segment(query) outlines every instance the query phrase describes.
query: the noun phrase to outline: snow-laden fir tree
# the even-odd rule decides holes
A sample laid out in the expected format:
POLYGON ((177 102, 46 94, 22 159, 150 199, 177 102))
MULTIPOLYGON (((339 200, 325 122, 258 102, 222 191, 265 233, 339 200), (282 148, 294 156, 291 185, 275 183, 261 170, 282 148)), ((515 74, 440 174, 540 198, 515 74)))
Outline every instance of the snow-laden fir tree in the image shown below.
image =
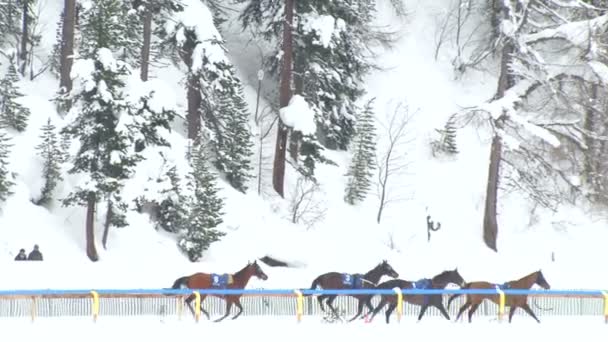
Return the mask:
POLYGON ((16 43, 20 32, 21 27, 22 9, 18 1, 16 0, 8 1, 4 0, 0 2, 0 47, 2 47, 9 43, 16 43))
POLYGON ((75 77, 74 89, 68 95, 68 99, 72 106, 66 118, 68 124, 62 131, 72 139, 80 141, 79 148, 73 159, 73 165, 69 173, 82 175, 82 180, 63 201, 65 206, 82 205, 87 207, 87 223, 86 227, 87 247, 87 254, 92 261, 97 261, 98 257, 94 242, 94 225, 93 220, 95 208, 100 201, 104 201, 113 210, 108 210, 106 219, 112 226, 126 226, 124 210, 126 206, 122 201, 120 194, 126 180, 130 178, 136 164, 142 157, 133 152, 133 141, 127 123, 132 123, 124 93, 124 77, 130 74, 126 64, 115 59, 112 52, 124 43, 124 26, 122 18, 122 5, 120 0, 92 1, 89 7, 80 13, 82 40, 79 53, 81 57, 75 61, 72 72, 75 77))
POLYGON ((10 149, 12 146, 10 139, 7 135, 7 133, 4 128, 0 126, 0 202, 3 202, 7 200, 7 198, 13 194, 12 187, 15 185, 14 180, 14 175, 9 169, 9 160, 10 149))
POLYGON ((374 99, 370 99, 366 104, 357 119, 356 134, 351 145, 353 150, 352 158, 347 172, 345 176, 348 177, 344 200, 351 205, 364 200, 371 186, 371 182, 373 174, 373 170, 375 170, 376 146, 376 129, 374 123, 374 112, 372 106, 374 99))
POLYGON ((39 198, 33 202, 37 205, 48 205, 52 200, 53 196, 53 192, 58 183, 62 181, 61 166, 64 159, 64 153, 61 149, 58 133, 50 118, 46 121, 46 124, 41 127, 40 144, 35 147, 43 161, 43 168, 42 172, 44 180, 44 184, 39 198))
POLYGON ((202 4, 187 9, 186 11, 196 11, 205 19, 198 22, 192 22, 189 16, 179 16, 173 24, 167 25, 165 48, 172 48, 188 69, 187 78, 187 88, 188 110, 187 116, 188 138, 195 142, 200 139, 201 131, 209 135, 208 147, 211 152, 210 158, 234 188, 240 191, 246 191, 245 185, 251 171, 249 159, 252 154, 252 137, 247 122, 249 116, 243 96, 241 83, 236 74, 236 70, 225 54, 224 42, 216 28, 211 25, 212 17, 208 8, 202 4))
POLYGON ((5 125, 15 129, 19 132, 23 132, 26 128, 30 114, 30 110, 26 107, 20 104, 17 99, 23 96, 18 87, 19 77, 15 65, 10 63, 6 74, 0 81, 0 119, 5 125))
POLYGON ((459 152, 457 146, 456 139, 457 135, 456 120, 457 119, 456 114, 452 114, 449 118, 445 124, 443 129, 436 129, 439 135, 439 139, 433 142, 433 152, 438 151, 443 152, 447 154, 456 154, 459 152))
POLYGON ((182 194, 181 188, 181 180, 175 166, 172 166, 163 177, 167 178, 170 188, 161 190, 160 194, 163 199, 159 203, 158 211, 155 223, 156 229, 161 228, 167 232, 176 233, 180 232, 185 226, 188 212, 187 211, 187 206, 188 204, 187 197, 182 194))
POLYGON ((223 134, 220 136, 216 136, 215 146, 216 158, 215 167, 224 174, 229 184, 237 190, 245 193, 247 189, 247 182, 252 176, 252 169, 250 158, 253 153, 253 147, 252 136, 248 124, 249 112, 244 98, 243 87, 240 81, 234 79, 235 84, 231 87, 217 93, 218 99, 215 113, 218 118, 223 124, 223 134))
MULTIPOLYGON (((326 148, 346 150, 353 135, 357 108, 356 103, 364 94, 363 79, 373 66, 370 47, 374 42, 387 38, 373 26, 376 0, 299 0, 295 2, 294 53, 294 83, 295 93, 303 96, 314 110, 319 132, 317 138, 326 148)), ((251 27, 258 30, 272 45, 273 51, 267 61, 272 75, 278 77, 281 61, 280 47, 284 14, 284 2, 279 0, 235 0, 246 4, 240 16, 244 28, 251 27)), ((306 149, 305 142, 300 147, 306 149)))
POLYGON ((188 189, 190 193, 188 212, 181 239, 179 240, 178 245, 182 251, 186 253, 191 261, 198 261, 202 256, 204 251, 208 249, 211 244, 218 241, 226 234, 217 228, 223 221, 223 201, 219 196, 216 184, 216 178, 207 165, 208 157, 205 145, 199 144, 194 146, 191 156, 191 171, 188 177, 188 189))

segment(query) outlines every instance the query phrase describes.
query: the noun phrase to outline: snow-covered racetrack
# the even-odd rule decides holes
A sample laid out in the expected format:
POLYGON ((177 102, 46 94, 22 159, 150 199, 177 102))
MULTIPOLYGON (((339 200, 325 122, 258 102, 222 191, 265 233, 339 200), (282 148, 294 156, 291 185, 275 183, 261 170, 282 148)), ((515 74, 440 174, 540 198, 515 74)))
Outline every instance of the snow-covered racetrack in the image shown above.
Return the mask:
POLYGON ((18 340, 27 342, 34 341, 60 340, 64 342, 157 341, 251 341, 278 342, 317 341, 322 342, 355 340, 360 341, 444 341, 465 342, 488 341, 494 342, 533 341, 566 341, 584 338, 585 342, 605 341, 608 334, 608 324, 604 324, 602 316, 576 317, 543 317, 540 325, 529 318, 517 315, 511 324, 484 317, 476 317, 472 324, 461 322, 448 322, 439 318, 430 318, 416 324, 414 317, 406 317, 399 323, 385 324, 381 319, 369 325, 362 322, 346 324, 322 324, 318 317, 306 317, 299 323, 292 317, 272 318, 242 317, 234 321, 229 320, 219 323, 212 323, 203 319, 198 323, 188 319, 172 319, 161 321, 158 317, 142 318, 117 318, 101 317, 94 323, 91 318, 66 318, 54 319, 40 318, 33 322, 28 319, 0 319, 0 330, 3 336, 18 336, 18 340))

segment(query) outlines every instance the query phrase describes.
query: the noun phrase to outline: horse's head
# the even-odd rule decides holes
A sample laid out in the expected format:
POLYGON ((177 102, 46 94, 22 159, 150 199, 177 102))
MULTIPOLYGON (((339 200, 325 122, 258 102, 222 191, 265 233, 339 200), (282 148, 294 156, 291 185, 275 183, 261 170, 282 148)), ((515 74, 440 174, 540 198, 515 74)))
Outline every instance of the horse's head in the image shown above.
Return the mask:
POLYGON ((267 280, 269 278, 268 277, 263 271, 257 262, 257 260, 249 264, 249 268, 251 269, 252 274, 258 278, 263 280, 267 280))
POLYGON ((536 284, 547 290, 551 288, 550 284, 547 281, 541 270, 540 270, 536 272, 536 279, 535 284, 536 284))
POLYGON ((391 277, 393 278, 397 278, 400 276, 386 260, 382 260, 384 261, 379 265, 382 275, 386 275, 391 277))
POLYGON ((462 287, 465 285, 465 281, 459 273, 457 269, 452 270, 448 270, 441 273, 433 277, 432 280, 434 287, 439 288, 444 288, 450 283, 452 283, 462 287))

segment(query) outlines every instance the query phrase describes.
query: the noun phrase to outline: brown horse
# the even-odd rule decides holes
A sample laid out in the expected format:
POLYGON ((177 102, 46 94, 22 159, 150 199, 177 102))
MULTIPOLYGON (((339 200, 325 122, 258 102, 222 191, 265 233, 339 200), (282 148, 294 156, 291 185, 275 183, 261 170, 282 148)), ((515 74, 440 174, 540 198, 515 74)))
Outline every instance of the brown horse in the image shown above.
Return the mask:
MULTIPOLYGON (((264 273, 256 261, 252 263, 250 261, 244 268, 233 274, 195 273, 191 275, 178 278, 173 284, 172 289, 186 288, 193 289, 244 289, 252 276, 255 276, 260 279, 267 280, 268 276, 264 273)), ((213 322, 218 322, 226 318, 230 313, 231 308, 234 303, 239 311, 231 319, 236 319, 244 311, 240 301, 241 294, 224 295, 218 294, 201 294, 201 310, 210 321, 210 314, 203 308, 202 303, 207 296, 213 296, 223 298, 226 302, 226 314, 213 322)), ((194 310, 190 303, 195 299, 195 295, 190 295, 185 302, 194 316, 194 310)))
MULTIPOLYGON (((365 274, 355 273, 357 274, 334 272, 330 272, 320 275, 314 279, 310 288, 312 291, 318 287, 325 289, 357 289, 374 288, 380 280, 382 276, 386 275, 395 278, 399 276, 398 274, 386 260, 383 261, 365 274)), ((349 322, 354 320, 361 315, 364 305, 368 308, 370 312, 374 309, 371 303, 372 295, 348 295, 358 299, 358 310, 354 317, 348 320, 349 322)), ((337 295, 320 295, 317 298, 322 311, 326 313, 323 303, 324 299, 336 318, 339 318, 339 314, 333 305, 334 300, 337 298, 337 295)))
MULTIPOLYGON (((465 286, 465 281, 456 269, 442 272, 430 279, 425 278, 415 282, 398 279, 389 280, 378 285, 376 289, 391 289, 395 288, 406 289, 444 289, 450 282, 459 286, 465 286)), ((422 307, 418 316, 418 322, 422 319, 428 307, 432 306, 437 308, 447 320, 451 320, 443 304, 443 296, 440 294, 424 295, 403 295, 403 301, 422 307)), ((371 322, 377 313, 389 303, 389 308, 385 311, 387 325, 388 324, 392 313, 397 306, 397 299, 395 295, 382 295, 381 300, 377 307, 373 311, 372 315, 367 322, 371 322)))
MULTIPOLYGON (((550 285, 546 280, 541 269, 515 281, 510 281, 500 285, 482 281, 467 283, 462 289, 499 289, 503 290, 512 289, 530 289, 535 283, 545 289, 550 289, 550 285)), ((468 307, 470 307, 468 314, 469 324, 472 320, 472 316, 484 299, 488 299, 493 302, 499 305, 499 294, 467 294, 466 301, 460 309, 456 318, 456 322, 468 307)), ((527 300, 528 295, 510 295, 505 297, 505 306, 510 306, 509 317, 509 324, 511 321, 514 313, 517 308, 521 308, 539 323, 540 321, 528 305, 527 300)), ((448 310, 452 301, 463 294, 453 294, 448 301, 448 310)))

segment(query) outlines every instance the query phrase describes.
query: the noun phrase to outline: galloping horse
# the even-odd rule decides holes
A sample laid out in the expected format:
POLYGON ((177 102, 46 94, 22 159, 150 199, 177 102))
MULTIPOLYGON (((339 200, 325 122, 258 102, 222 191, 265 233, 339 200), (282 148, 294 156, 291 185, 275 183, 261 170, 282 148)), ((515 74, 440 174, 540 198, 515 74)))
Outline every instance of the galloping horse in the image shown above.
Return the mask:
MULTIPOLYGON (((314 279, 310 288, 312 291, 318 287, 325 289, 355 289, 374 288, 380 280, 382 276, 386 275, 395 278, 399 276, 398 274, 386 260, 383 261, 365 274, 358 273, 354 274, 335 272, 330 272, 320 275, 314 279)), ((374 309, 371 303, 372 295, 348 295, 358 299, 358 310, 355 316, 348 320, 350 322, 360 316, 363 310, 363 305, 367 306, 370 312, 374 309)), ((338 295, 320 295, 317 298, 322 311, 326 312, 322 301, 326 299, 326 303, 336 317, 340 316, 332 304, 338 295)))
MULTIPOLYGON (((426 278, 415 282, 398 279, 389 280, 378 285, 376 289, 394 289, 392 288, 408 289, 412 288, 417 289, 444 289, 449 283, 453 283, 459 286, 463 286, 465 282, 457 269, 442 272, 430 279, 426 278)), ((429 306, 437 307, 446 319, 450 320, 448 313, 443 304, 443 296, 440 294, 434 294, 430 295, 403 295, 403 301, 416 305, 422 306, 417 321, 421 320, 429 306)), ((397 299, 395 295, 382 295, 381 300, 377 307, 373 311, 372 315, 367 322, 371 322, 376 314, 388 303, 390 307, 385 311, 387 325, 390 319, 390 315, 397 306, 397 299)))
MULTIPOLYGON (((178 278, 173 284, 172 289, 186 288, 193 289, 244 289, 252 276, 255 276, 260 279, 267 280, 268 276, 264 273, 256 261, 252 263, 250 261, 244 268, 233 274, 195 273, 191 275, 178 278)), ((202 303, 207 296, 213 296, 225 299, 226 303, 226 310, 225 315, 213 322, 218 322, 226 318, 230 313, 231 308, 234 303, 239 311, 231 319, 235 319, 243 313, 243 308, 240 302, 240 298, 243 294, 224 295, 218 294, 201 294, 201 310, 210 321, 210 314, 202 307, 202 303)), ((195 295, 190 295, 185 302, 194 316, 194 310, 190 303, 195 299, 195 295)))
MULTIPOLYGON (((517 280, 507 282, 503 284, 493 284, 488 282, 482 281, 467 283, 462 289, 530 289, 535 283, 545 289, 550 289, 550 285, 546 280, 541 270, 539 270, 517 280)), ((488 299, 499 305, 499 294, 467 294, 467 300, 460 309, 456 318, 456 322, 469 306, 468 318, 469 324, 472 320, 472 316, 484 299, 488 299)), ((510 295, 505 297, 505 306, 510 306, 509 317, 509 324, 511 321, 514 313, 517 308, 521 308, 539 323, 540 321, 528 305, 527 300, 528 295, 510 295)), ((462 294, 451 295, 448 301, 448 310, 452 301, 457 297, 461 296, 462 294)))

